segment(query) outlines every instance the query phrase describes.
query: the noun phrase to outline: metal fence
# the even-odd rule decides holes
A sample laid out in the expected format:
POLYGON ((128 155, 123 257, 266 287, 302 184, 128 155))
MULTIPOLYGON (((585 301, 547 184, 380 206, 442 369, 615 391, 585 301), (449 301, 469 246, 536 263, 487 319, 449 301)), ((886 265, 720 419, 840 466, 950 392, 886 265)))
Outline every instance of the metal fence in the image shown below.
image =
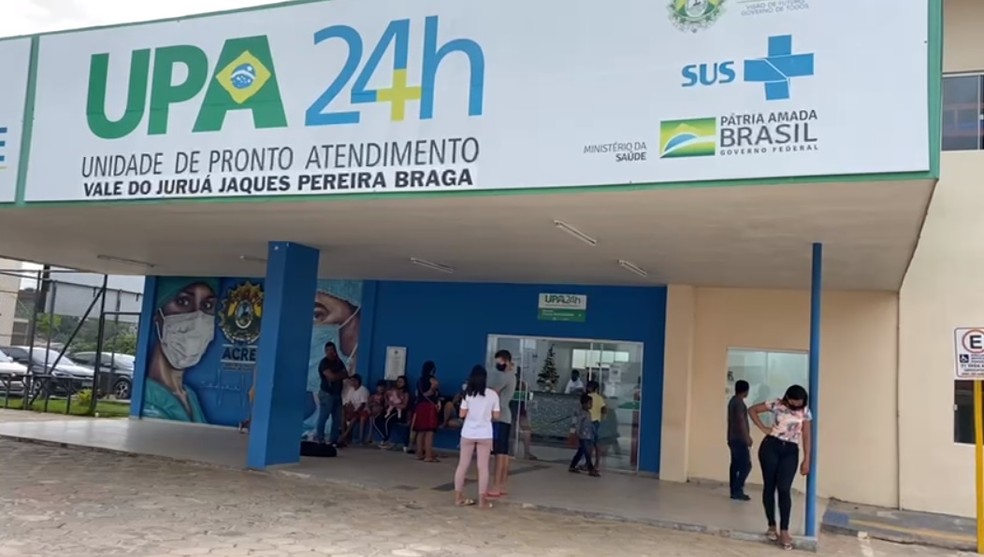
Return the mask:
POLYGON ((126 415, 131 394, 142 293, 108 287, 109 276, 47 268, 38 270, 0 269, 0 351, 5 355, 0 360, 0 407, 90 415, 126 415))

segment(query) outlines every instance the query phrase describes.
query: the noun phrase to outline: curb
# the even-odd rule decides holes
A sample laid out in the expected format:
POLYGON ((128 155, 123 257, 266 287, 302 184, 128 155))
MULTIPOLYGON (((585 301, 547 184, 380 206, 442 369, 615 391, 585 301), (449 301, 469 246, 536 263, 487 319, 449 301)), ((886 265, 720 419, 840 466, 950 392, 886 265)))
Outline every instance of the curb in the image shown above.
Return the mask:
POLYGON ((976 546, 972 543, 963 542, 930 536, 920 535, 916 533, 905 533, 868 527, 860 528, 851 525, 850 516, 845 513, 834 511, 826 511, 821 524, 821 531, 828 534, 852 537, 866 537, 877 540, 902 545, 914 545, 960 551, 976 551, 976 546))
MULTIPOLYGON (((384 494, 396 500, 405 501, 388 490, 354 481, 327 477, 315 477, 310 474, 276 467, 263 471, 174 457, 135 453, 121 450, 33 438, 7 434, 0 434, 0 438, 30 444, 76 450, 83 450, 132 458, 147 458, 217 470, 244 471, 271 476, 276 476, 345 487, 380 495, 384 494)), ((500 506, 568 516, 575 515, 586 519, 628 524, 639 524, 667 530, 705 535, 745 542, 768 544, 768 541, 763 534, 750 533, 707 525, 694 524, 668 520, 631 518, 604 512, 594 512, 555 506, 500 500, 495 503, 500 506)), ((816 553, 818 549, 818 542, 817 538, 795 537, 797 550, 816 553)), ((419 492, 427 488, 417 488, 419 492)), ((411 500, 408 505, 416 502, 411 500)))

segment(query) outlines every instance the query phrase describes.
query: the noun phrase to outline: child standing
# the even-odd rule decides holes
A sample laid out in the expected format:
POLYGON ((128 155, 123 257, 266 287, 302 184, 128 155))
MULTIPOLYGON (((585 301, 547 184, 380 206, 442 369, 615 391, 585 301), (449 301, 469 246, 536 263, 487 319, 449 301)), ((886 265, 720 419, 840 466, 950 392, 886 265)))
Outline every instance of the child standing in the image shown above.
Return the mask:
POLYGON ((578 473, 578 466, 583 456, 586 461, 587 468, 591 476, 596 477, 600 476, 592 460, 592 455, 594 451, 596 431, 592 419, 592 412, 593 400, 589 394, 582 394, 580 401, 581 405, 579 410, 572 419, 571 435, 576 436, 578 443, 578 449, 571 462, 569 470, 572 473, 578 473))

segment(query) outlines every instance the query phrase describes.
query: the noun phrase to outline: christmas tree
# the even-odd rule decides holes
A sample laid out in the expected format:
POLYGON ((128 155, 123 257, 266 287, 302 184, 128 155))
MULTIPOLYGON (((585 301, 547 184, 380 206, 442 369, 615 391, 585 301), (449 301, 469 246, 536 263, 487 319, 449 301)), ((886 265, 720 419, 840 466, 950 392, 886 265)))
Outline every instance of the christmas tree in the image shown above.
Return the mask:
POLYGON ((553 344, 549 348, 541 370, 538 376, 537 384, 545 391, 553 391, 559 377, 554 361, 555 355, 553 344))

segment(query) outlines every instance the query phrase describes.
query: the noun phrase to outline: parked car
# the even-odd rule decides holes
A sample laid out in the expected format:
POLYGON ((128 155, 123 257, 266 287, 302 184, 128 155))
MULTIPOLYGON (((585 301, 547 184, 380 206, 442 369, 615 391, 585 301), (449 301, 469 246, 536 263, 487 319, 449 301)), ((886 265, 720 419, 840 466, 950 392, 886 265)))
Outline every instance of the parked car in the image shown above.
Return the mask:
POLYGON ((21 395, 24 391, 25 377, 28 371, 26 366, 16 362, 9 356, 0 350, 0 395, 21 395))
MULTIPOLYGON (((73 393, 85 389, 91 389, 93 385, 93 370, 80 366, 66 356, 58 357, 58 351, 40 347, 31 348, 27 346, 10 346, 0 347, 1 351, 18 363, 27 367, 30 376, 43 375, 50 375, 57 380, 52 382, 50 394, 63 396, 69 394, 69 388, 73 393)), ((32 380, 32 389, 41 389, 42 383, 32 380)))
MULTIPOLYGON (((117 400, 130 400, 135 362, 135 356, 119 353, 103 353, 99 359, 100 365, 98 383, 98 389, 100 393, 113 395, 117 400)), ((71 359, 78 364, 94 370, 97 357, 97 352, 79 352, 71 354, 71 359)))

